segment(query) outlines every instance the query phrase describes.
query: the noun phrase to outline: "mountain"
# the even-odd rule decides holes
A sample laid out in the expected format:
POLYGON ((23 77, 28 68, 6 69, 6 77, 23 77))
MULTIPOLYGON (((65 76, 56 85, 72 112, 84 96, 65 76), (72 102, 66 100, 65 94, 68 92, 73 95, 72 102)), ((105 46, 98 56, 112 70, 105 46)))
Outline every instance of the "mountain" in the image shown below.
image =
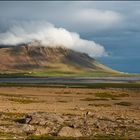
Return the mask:
POLYGON ((77 52, 73 50, 60 46, 52 47, 44 47, 39 44, 41 43, 34 42, 32 43, 23 44, 16 46, 1 46, 0 49, 0 71, 22 71, 20 72, 26 71, 31 72, 42 71, 40 72, 50 71, 74 73, 83 72, 109 72, 111 73, 116 72, 111 69, 99 63, 93 58, 84 53, 77 52))

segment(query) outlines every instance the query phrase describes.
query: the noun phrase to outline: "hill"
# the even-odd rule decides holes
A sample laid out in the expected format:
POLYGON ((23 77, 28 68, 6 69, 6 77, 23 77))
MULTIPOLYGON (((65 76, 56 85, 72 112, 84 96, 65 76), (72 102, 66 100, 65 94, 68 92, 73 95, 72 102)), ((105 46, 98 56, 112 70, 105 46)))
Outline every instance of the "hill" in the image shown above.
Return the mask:
POLYGON ((23 44, 16 46, 1 46, 0 49, 0 61, 0 71, 3 72, 7 71, 8 72, 24 72, 38 74, 40 73, 40 75, 47 73, 63 73, 67 74, 86 73, 115 73, 117 72, 99 63, 93 58, 84 53, 77 52, 66 48, 61 46, 51 47, 45 47, 41 46, 39 42, 32 42, 34 43, 23 44))

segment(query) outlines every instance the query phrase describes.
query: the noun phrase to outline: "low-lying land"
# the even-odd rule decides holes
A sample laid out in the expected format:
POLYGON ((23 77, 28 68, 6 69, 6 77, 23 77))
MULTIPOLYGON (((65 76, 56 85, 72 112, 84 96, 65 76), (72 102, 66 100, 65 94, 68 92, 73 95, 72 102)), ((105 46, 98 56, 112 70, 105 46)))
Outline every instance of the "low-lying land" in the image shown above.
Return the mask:
POLYGON ((40 77, 57 76, 77 76, 88 77, 86 76, 93 77, 109 77, 113 76, 120 77, 118 76, 125 77, 140 76, 139 74, 131 74, 119 72, 113 72, 115 73, 100 71, 79 71, 81 72, 77 71, 69 71, 63 70, 65 71, 59 71, 58 69, 58 71, 55 69, 51 69, 51 68, 43 71, 35 70, 36 71, 30 70, 21 70, 5 71, 7 70, 3 71, 0 71, 0 75, 1 79, 3 77, 40 77))
POLYGON ((140 89, 114 88, 100 88, 96 89, 92 88, 83 88, 60 87, 22 87, 18 86, 12 87, 0 87, 0 139, 41 139, 140 139, 140 89))

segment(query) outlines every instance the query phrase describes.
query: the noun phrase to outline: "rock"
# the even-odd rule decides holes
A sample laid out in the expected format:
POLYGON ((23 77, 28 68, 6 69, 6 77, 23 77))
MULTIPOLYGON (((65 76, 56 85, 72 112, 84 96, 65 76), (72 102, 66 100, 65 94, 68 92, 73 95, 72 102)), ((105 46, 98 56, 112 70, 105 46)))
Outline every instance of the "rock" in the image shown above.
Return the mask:
POLYGON ((23 133, 22 126, 21 124, 7 124, 5 125, 0 125, 0 132, 11 133, 11 134, 16 133, 14 134, 19 133, 17 134, 22 133, 23 133))
POLYGON ((29 124, 32 119, 32 116, 31 116, 27 114, 28 115, 26 115, 22 118, 16 119, 16 122, 25 124, 29 124))
POLYGON ((99 129, 100 126, 98 121, 95 121, 97 122, 93 122, 95 123, 93 124, 96 129, 99 129))
POLYGON ((44 128, 45 127, 37 127, 37 128, 34 134, 37 135, 42 135, 47 134, 52 130, 48 127, 44 128))
POLYGON ((58 136, 67 137, 82 137, 82 135, 80 131, 78 130, 80 129, 76 129, 69 127, 64 127, 59 131, 58 136))
POLYGON ((61 117, 60 115, 53 113, 49 114, 48 113, 46 117, 47 119, 48 120, 49 120, 53 122, 58 122, 56 123, 62 124, 64 121, 61 117))
POLYGON ((32 116, 27 114, 25 117, 26 123, 29 124, 32 119, 32 116))
POLYGON ((136 119, 134 120, 134 124, 139 125, 140 125, 140 120, 136 119))
POLYGON ((52 129, 50 133, 52 136, 57 136, 59 131, 61 128, 60 126, 55 125, 52 129))
POLYGON ((83 107, 79 108, 80 111, 85 111, 85 108, 81 108, 83 107))
POLYGON ((43 119, 41 121, 40 119, 39 125, 44 126, 46 125, 47 121, 43 119))
POLYGON ((33 134, 35 131, 35 127, 31 125, 27 124, 24 124, 22 129, 24 130, 22 131, 28 135, 29 134, 33 134))
POLYGON ((43 126, 47 126, 49 124, 47 123, 54 124, 56 123, 63 124, 64 120, 62 119, 60 115, 53 113, 33 113, 32 115, 31 113, 32 119, 30 122, 30 124, 39 125, 43 126))

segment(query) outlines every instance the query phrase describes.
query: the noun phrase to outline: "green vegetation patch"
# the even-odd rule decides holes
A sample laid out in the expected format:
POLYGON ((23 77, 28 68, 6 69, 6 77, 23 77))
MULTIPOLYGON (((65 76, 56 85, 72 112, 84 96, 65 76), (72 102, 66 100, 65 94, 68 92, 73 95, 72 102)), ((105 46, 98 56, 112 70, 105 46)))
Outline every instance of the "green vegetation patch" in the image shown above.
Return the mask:
POLYGON ((0 138, 1 140, 4 139, 13 139, 13 134, 6 132, 0 132, 0 138))
POLYGON ((9 72, 5 73, 0 73, 0 77, 3 78, 9 78, 14 77, 12 78, 25 77, 33 77, 28 74, 30 73, 21 72, 17 73, 19 72, 16 73, 12 72, 7 73, 9 72))
POLYGON ((58 100, 57 102, 63 103, 67 103, 69 101, 63 100, 58 100))
POLYGON ((72 94, 72 92, 65 92, 62 94, 72 94))
POLYGON ((12 112, 0 112, 0 115, 4 115, 4 117, 0 119, 3 120, 12 121, 25 115, 24 113, 20 113, 12 112))
POLYGON ((28 137, 27 136, 26 140, 133 140, 131 138, 123 137, 117 135, 111 136, 113 135, 98 135, 94 137, 84 137, 76 138, 66 137, 52 136, 44 135, 38 136, 32 135, 28 137))
POLYGON ((93 98, 89 97, 82 99, 79 100, 86 101, 108 101, 109 99, 114 100, 118 100, 118 98, 123 97, 128 97, 129 95, 124 93, 122 94, 113 94, 105 92, 101 92, 103 93, 95 93, 94 95, 99 98, 93 98))
POLYGON ((111 105, 109 104, 88 104, 88 106, 92 106, 99 107, 111 107, 111 105))
POLYGON ((115 105, 127 106, 131 106, 133 104, 130 102, 118 102, 120 103, 115 103, 115 105))
POLYGON ((123 138, 123 136, 113 135, 97 135, 92 139, 95 140, 134 140, 130 138, 124 136, 123 138))
POLYGON ((32 100, 34 99, 29 99, 15 98, 11 98, 8 100, 15 102, 23 104, 35 103, 39 103, 43 101, 32 100))
POLYGON ((80 99, 82 101, 108 101, 108 99, 104 98, 92 98, 86 97, 88 98, 80 99))
POLYGON ((12 116, 16 117, 14 116, 20 117, 26 114, 22 113, 18 113, 14 112, 0 112, 0 114, 1 114, 12 117, 12 116))
POLYGON ((122 94, 113 94, 104 92, 102 93, 95 93, 95 96, 101 98, 108 98, 113 100, 117 100, 117 98, 124 97, 128 97, 129 95, 124 93, 122 94))
POLYGON ((0 93, 0 96, 13 97, 19 97, 23 96, 26 97, 24 95, 16 94, 12 94, 4 93, 0 93))
POLYGON ((41 135, 39 136, 33 135, 30 136, 25 139, 28 140, 83 140, 85 139, 78 138, 64 137, 55 136, 41 135))

